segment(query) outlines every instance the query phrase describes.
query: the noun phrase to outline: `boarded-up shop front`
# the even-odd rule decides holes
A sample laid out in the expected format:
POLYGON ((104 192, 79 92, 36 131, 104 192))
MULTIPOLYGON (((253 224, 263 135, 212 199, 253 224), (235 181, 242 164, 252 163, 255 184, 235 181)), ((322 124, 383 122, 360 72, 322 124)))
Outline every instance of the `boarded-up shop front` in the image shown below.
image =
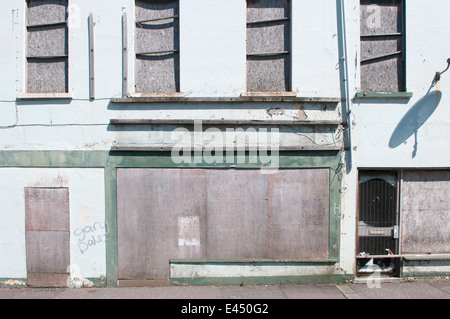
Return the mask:
POLYGON ((170 259, 200 260, 274 260, 279 259, 302 260, 327 260, 329 255, 330 203, 330 169, 281 169, 273 174, 263 174, 257 169, 235 169, 119 168, 117 174, 118 278, 122 280, 169 279, 170 259))

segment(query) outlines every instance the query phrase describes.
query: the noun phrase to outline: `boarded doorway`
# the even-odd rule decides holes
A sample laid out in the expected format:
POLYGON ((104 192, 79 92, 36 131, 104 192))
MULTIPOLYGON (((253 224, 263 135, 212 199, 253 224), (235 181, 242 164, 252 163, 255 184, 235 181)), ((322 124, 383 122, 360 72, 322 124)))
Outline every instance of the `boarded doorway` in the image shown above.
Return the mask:
POLYGON ((27 280, 27 286, 48 287, 64 287, 67 285, 68 271, 68 267, 70 263, 69 230, 69 188, 25 188, 26 234, 27 280))
POLYGON ((143 169, 125 168, 117 170, 118 277, 122 281, 144 280, 169 283, 169 259, 204 259, 227 260, 250 259, 299 259, 324 260, 329 258, 329 169, 302 169, 282 170, 270 175, 261 174, 261 170, 187 169, 143 169))

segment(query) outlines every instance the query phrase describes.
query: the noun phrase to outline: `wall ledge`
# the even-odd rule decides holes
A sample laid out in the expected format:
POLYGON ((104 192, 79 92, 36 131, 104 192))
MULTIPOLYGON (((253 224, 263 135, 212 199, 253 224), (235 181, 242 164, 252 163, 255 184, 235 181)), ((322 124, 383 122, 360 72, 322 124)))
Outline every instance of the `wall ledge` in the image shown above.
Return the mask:
POLYGON ((310 125, 333 126, 338 126, 343 123, 339 120, 273 120, 269 119, 265 120, 235 120, 213 119, 110 119, 110 124, 113 125, 183 125, 181 124, 190 125, 198 124, 211 125, 260 125, 267 125, 271 126, 284 125, 304 125, 302 126, 310 125))
POLYGON ((308 97, 286 96, 275 96, 247 95, 249 96, 231 97, 194 97, 172 96, 132 96, 120 98, 111 98, 110 103, 234 103, 257 102, 282 102, 305 103, 319 103, 338 104, 342 99, 338 97, 308 97))
POLYGON ((73 97, 71 93, 19 93, 17 97, 18 100, 46 100, 51 99, 49 100, 58 99, 73 99, 73 97))

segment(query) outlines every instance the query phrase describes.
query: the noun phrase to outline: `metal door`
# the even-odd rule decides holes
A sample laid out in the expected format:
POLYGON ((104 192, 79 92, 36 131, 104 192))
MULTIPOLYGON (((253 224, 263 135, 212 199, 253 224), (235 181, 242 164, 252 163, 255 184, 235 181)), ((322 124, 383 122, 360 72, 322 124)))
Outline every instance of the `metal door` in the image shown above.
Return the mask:
POLYGON ((372 273, 377 271, 381 272, 394 274, 396 270, 394 258, 390 256, 398 255, 398 224, 399 218, 398 209, 399 181, 397 172, 379 171, 360 171, 359 176, 359 211, 358 226, 357 259, 358 273, 372 273))

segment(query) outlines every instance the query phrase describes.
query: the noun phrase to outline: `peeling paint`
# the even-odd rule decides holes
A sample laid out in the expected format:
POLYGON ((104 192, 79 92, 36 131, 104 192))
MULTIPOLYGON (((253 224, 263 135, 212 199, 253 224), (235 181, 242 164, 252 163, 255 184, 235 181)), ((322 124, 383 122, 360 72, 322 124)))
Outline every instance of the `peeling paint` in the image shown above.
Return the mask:
POLYGON ((282 115, 286 113, 286 111, 282 109, 277 107, 278 108, 269 108, 267 111, 267 112, 271 117, 275 115, 282 115))
POLYGON ((24 281, 10 279, 6 281, 0 281, 0 286, 8 286, 12 287, 17 286, 26 286, 26 282, 24 281))
POLYGON ((305 107, 304 104, 296 104, 293 106, 295 110, 293 112, 293 117, 294 117, 298 120, 305 120, 309 117, 308 116, 305 111, 305 107), (297 107, 298 109, 298 110, 296 109, 297 107))

